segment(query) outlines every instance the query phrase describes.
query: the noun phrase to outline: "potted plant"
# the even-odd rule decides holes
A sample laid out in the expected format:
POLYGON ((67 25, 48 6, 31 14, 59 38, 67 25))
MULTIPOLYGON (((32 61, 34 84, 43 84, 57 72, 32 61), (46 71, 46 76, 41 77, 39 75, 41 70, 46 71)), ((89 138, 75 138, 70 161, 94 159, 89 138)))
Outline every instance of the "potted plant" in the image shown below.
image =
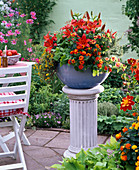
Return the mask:
MULTIPOLYGON (((122 65, 120 61, 117 57, 111 55, 113 51, 117 41, 115 37, 116 32, 112 33, 109 29, 105 32, 105 25, 106 24, 102 25, 102 21, 99 13, 98 17, 93 17, 91 12, 91 19, 87 11, 81 18, 81 14, 75 14, 71 11, 72 20, 67 22, 65 26, 61 28, 59 32, 52 34, 50 32, 43 38, 45 39, 44 44, 47 53, 51 54, 49 58, 49 54, 47 58, 49 61, 53 61, 53 66, 55 66, 54 63, 58 63, 57 68, 57 73, 58 77, 62 80, 62 82, 72 88, 90 88, 96 86, 104 81, 112 70, 112 66, 118 68, 122 65)), ((48 65, 48 61, 47 63, 46 65, 48 65)))

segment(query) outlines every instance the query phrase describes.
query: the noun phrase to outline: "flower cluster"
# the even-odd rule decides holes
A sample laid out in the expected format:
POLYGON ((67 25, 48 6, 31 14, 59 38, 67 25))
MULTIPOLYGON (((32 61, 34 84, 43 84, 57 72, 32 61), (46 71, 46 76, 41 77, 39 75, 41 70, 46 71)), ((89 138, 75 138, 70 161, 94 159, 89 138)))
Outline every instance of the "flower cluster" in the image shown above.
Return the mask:
POLYGON ((80 71, 85 70, 88 68, 90 68, 94 74, 92 75, 96 75, 100 72, 110 72, 112 71, 111 67, 113 67, 118 68, 122 66, 120 59, 114 56, 111 56, 111 52, 114 47, 116 43, 116 38, 115 36, 116 32, 112 33, 113 32, 109 30, 105 31, 105 25, 106 24, 102 25, 102 21, 100 18, 100 13, 97 18, 95 17, 90 18, 90 17, 87 11, 81 19, 80 14, 75 14, 74 16, 71 10, 71 14, 73 19, 67 23, 67 25, 61 28, 59 32, 52 34, 48 33, 44 38, 45 39, 44 44, 46 48, 46 52, 51 53, 55 54, 54 55, 53 59, 61 65, 66 64, 73 65, 76 70, 80 71))
POLYGON ((134 113, 133 116, 137 117, 136 118, 135 122, 132 123, 130 127, 124 127, 120 133, 116 135, 116 139, 120 142, 120 150, 121 156, 120 156, 122 161, 126 163, 126 162, 131 165, 135 167, 136 165, 136 169, 139 169, 139 118, 138 113, 134 113))
POLYGON ((4 46, 7 45, 8 47, 8 49, 13 49, 13 48, 21 52, 21 48, 22 50, 22 54, 24 50, 27 54, 28 52, 29 54, 29 56, 32 52, 32 39, 28 38, 30 37, 30 26, 35 22, 33 21, 37 19, 36 16, 36 14, 33 10, 30 14, 30 18, 29 20, 27 15, 26 17, 26 14, 19 12, 21 11, 16 8, 13 8, 12 6, 12 2, 9 1, 10 5, 9 3, 6 7, 6 3, 1 6, 0 7, 0 15, 1 19, 0 24, 0 43, 2 48, 4 49, 4 46), (3 8, 4 5, 4 10, 3 8), (24 49, 23 51, 23 47, 24 49))
POLYGON ((34 119, 33 120, 34 126, 35 124, 38 128, 39 126, 41 127, 45 127, 49 128, 54 127, 60 127, 60 126, 62 122, 61 123, 62 118, 58 112, 58 114, 51 112, 45 112, 47 113, 39 114, 35 115, 34 119))
POLYGON ((127 68, 125 70, 126 72, 122 74, 122 78, 124 81, 123 83, 124 87, 129 89, 130 92, 132 90, 130 89, 135 89, 135 87, 139 85, 139 59, 137 59, 131 58, 127 60, 128 64, 127 62, 127 68))

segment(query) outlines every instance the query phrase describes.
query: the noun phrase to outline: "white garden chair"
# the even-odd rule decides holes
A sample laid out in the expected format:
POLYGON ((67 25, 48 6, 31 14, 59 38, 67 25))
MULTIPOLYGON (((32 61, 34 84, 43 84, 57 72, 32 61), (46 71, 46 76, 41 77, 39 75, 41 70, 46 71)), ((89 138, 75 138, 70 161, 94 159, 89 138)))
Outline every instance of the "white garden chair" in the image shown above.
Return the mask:
POLYGON ((31 75, 32 63, 26 62, 19 62, 14 66, 13 66, 5 68, 0 68, 0 98, 0 118, 3 117, 10 117, 11 121, 5 122, 1 122, 0 124, 0 128, 3 127, 12 126, 14 131, 5 136, 0 136, 0 145, 3 151, 4 152, 0 153, 0 158, 3 157, 13 157, 15 160, 17 156, 17 152, 19 153, 20 163, 16 163, 7 165, 4 165, 0 166, 0 170, 11 169, 15 169, 22 168, 25 170, 27 169, 23 153, 21 142, 21 138, 23 139, 23 143, 27 145, 31 145, 30 144, 28 140, 23 131, 26 121, 26 117, 28 109, 29 99, 30 89, 31 79, 31 75), (15 135, 15 144, 13 150, 14 151, 10 151, 6 143, 9 139, 13 138, 15 135), (21 123, 19 124, 16 117, 21 118, 21 123), (24 83, 23 85, 17 85, 18 81, 21 84, 21 82, 25 82, 24 83))

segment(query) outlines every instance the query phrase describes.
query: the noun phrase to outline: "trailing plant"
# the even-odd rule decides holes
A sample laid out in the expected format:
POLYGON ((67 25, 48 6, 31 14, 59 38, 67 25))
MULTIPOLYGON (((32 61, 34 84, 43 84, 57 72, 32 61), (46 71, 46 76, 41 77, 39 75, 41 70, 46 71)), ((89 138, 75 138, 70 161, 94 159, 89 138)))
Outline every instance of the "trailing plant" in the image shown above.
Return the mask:
POLYGON ((98 114, 104 116, 118 115, 119 112, 117 107, 113 104, 109 102, 102 102, 104 103, 99 103, 98 106, 98 114))
POLYGON ((81 170, 118 170, 123 169, 125 168, 121 165, 121 161, 119 157, 119 153, 118 149, 120 145, 112 136, 109 144, 108 142, 104 145, 105 144, 100 144, 99 147, 95 148, 91 150, 85 151, 82 148, 81 150, 77 155, 76 153, 76 158, 63 158, 62 165, 58 164, 56 164, 50 167, 60 170, 81 170), (107 151, 109 150, 110 152, 107 151))
POLYGON ((98 133, 101 134, 114 134, 120 131, 121 129, 132 121, 133 121, 133 118, 124 117, 120 116, 116 117, 115 115, 111 115, 110 117, 106 116, 98 115, 97 124, 98 122, 98 133))
POLYGON ((51 23, 55 23, 50 19, 49 20, 49 15, 52 11, 53 8, 56 4, 56 0, 32 0, 34 1, 26 0, 15 0, 14 4, 15 3, 19 3, 18 4, 23 13, 25 13, 29 15, 31 11, 35 11, 38 19, 36 22, 35 20, 31 28, 31 35, 30 33, 32 40, 33 38, 33 43, 40 43, 40 38, 43 33, 44 35, 44 30, 46 33, 46 31, 51 23))

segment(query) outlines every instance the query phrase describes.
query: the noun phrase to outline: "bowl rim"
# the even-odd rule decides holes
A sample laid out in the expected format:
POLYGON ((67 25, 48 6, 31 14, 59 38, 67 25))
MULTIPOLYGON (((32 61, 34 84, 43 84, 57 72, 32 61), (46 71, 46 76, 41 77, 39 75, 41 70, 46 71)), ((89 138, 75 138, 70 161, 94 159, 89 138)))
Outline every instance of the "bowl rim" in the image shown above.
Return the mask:
POLYGON ((21 57, 21 53, 18 53, 18 55, 8 56, 6 57, 8 58, 20 57, 19 58, 21 57))

